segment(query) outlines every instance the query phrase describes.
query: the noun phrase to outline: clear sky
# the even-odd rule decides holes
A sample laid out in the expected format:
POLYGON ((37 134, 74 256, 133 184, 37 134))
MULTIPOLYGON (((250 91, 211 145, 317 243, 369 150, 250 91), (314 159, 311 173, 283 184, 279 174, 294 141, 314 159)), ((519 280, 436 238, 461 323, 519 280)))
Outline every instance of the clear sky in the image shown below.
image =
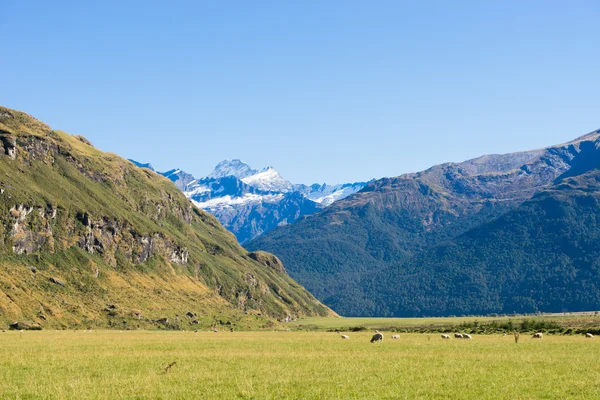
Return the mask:
POLYGON ((3 0, 0 9, 0 104, 27 112, 59 129, 88 137, 98 148, 152 164, 160 170, 178 167, 198 176, 207 175, 222 158, 240 158, 255 168, 272 165, 294 183, 357 181, 421 170, 438 163, 463 160, 484 154, 524 150, 564 142, 600 127, 600 0, 439 1, 293 0, 261 1, 37 1, 3 0))

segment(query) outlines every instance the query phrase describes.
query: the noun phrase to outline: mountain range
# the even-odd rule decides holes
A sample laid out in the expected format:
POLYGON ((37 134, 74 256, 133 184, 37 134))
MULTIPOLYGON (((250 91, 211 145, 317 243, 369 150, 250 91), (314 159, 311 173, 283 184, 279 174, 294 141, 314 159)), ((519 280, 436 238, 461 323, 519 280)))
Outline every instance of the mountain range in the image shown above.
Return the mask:
MULTIPOLYGON (((301 184, 293 184, 285 179, 271 166, 257 171, 238 159, 221 161, 208 176, 201 178, 196 178, 192 175, 179 169, 159 173, 173 181, 196 206, 215 215, 226 228, 235 234, 239 242, 243 244, 279 226, 292 223, 360 190, 367 185, 367 182, 360 182, 334 185, 322 184, 305 185, 301 184)), ((129 160, 140 167, 155 170, 151 165, 129 160)))
POLYGON ((488 155, 460 163, 441 164, 421 172, 373 181, 359 192, 291 225, 280 227, 246 244, 247 249, 272 251, 285 263, 291 276, 307 287, 314 295, 343 316, 395 316, 452 315, 547 311, 570 311, 600 309, 600 223, 600 170, 600 130, 567 143, 531 151, 500 155, 488 155))
POLYGON ((274 327, 281 322, 303 316, 331 315, 396 317, 580 311, 600 309, 600 130, 556 146, 511 154, 488 155, 463 162, 437 165, 424 171, 362 183, 342 185, 293 185, 270 166, 258 171, 237 159, 220 162, 212 173, 199 180, 179 169, 157 174, 149 163, 136 166, 118 156, 98 150, 87 139, 56 130, 22 112, 0 107, 0 323, 29 320, 28 326, 67 327, 159 328, 174 329, 215 326, 229 329, 274 327), (248 241, 245 250, 214 216, 193 204, 212 210, 248 241))
POLYGON ((240 246, 233 235, 221 226, 215 217, 195 207, 170 180, 147 169, 139 168, 116 155, 100 151, 82 136, 73 136, 57 130, 22 112, 0 106, 0 325, 27 320, 26 326, 63 327, 110 327, 122 329, 150 328, 189 329, 217 326, 230 329, 272 327, 283 321, 301 316, 335 315, 288 275, 282 263, 273 255, 263 252, 248 252, 240 246))

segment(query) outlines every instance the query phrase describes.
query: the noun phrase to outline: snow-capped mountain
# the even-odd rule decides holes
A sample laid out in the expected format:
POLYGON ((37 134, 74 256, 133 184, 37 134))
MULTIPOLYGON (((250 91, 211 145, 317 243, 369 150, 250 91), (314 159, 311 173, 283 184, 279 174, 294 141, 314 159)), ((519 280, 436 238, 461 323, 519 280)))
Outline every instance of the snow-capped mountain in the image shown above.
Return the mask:
POLYGON ((294 190, 300 192, 308 199, 320 204, 325 207, 331 204, 335 201, 342 199, 362 189, 367 184, 364 182, 359 182, 355 183, 351 183, 332 185, 323 184, 321 185, 315 184, 310 186, 302 185, 294 185, 294 190))
MULTIPOLYGON (((362 189, 368 183, 362 182, 335 185, 319 184, 308 185, 300 184, 293 184, 285 179, 271 166, 257 171, 238 159, 221 161, 208 176, 199 179, 179 169, 174 169, 160 174, 174 182, 195 205, 215 215, 225 227, 235 234, 242 244, 261 235, 277 226, 291 223, 305 216, 318 211, 337 200, 344 198, 362 189)), ((136 165, 147 168, 151 164, 144 164, 131 160, 136 165)))
POLYGON ((182 191, 187 192, 192 188, 197 186, 197 179, 192 176, 192 175, 178 169, 174 169, 160 174, 168 178, 176 184, 182 191))
POLYGON ((284 193, 292 191, 293 185, 282 177, 273 167, 270 166, 253 175, 247 176, 241 180, 248 185, 255 187, 263 191, 280 192, 284 193))
POLYGON ((258 171, 253 169, 248 165, 237 159, 229 160, 229 159, 218 163, 214 169, 207 177, 217 179, 229 176, 233 176, 239 179, 242 179, 254 175, 258 173, 258 171))

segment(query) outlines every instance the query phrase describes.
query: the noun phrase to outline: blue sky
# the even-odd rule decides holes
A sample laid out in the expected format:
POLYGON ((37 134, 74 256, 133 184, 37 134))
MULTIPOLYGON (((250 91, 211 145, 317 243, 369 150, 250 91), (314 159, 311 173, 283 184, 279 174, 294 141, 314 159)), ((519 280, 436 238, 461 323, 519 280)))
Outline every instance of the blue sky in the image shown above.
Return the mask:
POLYGON ((30 113, 55 128, 86 136, 100 149, 154 164, 160 170, 178 167, 199 176, 208 174, 216 163, 225 158, 240 158, 257 168, 271 164, 293 183, 357 181, 421 170, 438 163, 468 159, 486 153, 502 153, 535 148, 567 141, 600 127, 600 1, 561 1, 276 1, 157 2, 143 1, 62 2, 3 0, 0 15, 0 35, 2 42, 0 104, 30 113))

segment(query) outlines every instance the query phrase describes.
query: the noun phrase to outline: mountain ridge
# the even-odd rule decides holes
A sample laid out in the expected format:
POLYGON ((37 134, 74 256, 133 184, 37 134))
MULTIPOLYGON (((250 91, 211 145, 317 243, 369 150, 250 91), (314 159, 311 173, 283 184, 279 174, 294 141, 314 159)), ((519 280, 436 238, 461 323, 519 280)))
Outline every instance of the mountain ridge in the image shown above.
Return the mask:
POLYGON ((381 296, 376 302, 390 308, 383 313, 398 316, 415 315, 425 313, 429 315, 509 313, 534 313, 547 310, 563 312, 597 309, 600 305, 600 275, 597 267, 600 262, 600 253, 596 244, 600 236, 600 214, 599 210, 600 188, 600 171, 596 169, 575 176, 563 178, 499 218, 468 231, 451 242, 434 247, 384 271, 379 271, 380 277, 368 277, 373 282, 388 282, 380 293, 394 293, 395 296, 381 296), (422 285, 425 298, 411 304, 407 296, 397 296, 407 288, 394 287, 394 282, 415 288, 422 285), (401 275, 406 279, 389 279, 401 275), (468 297, 470 304, 465 304, 464 299, 468 297))
POLYGON ((247 249, 263 249, 277 254, 288 267, 289 274, 304 284, 317 297, 343 315, 360 315, 361 303, 351 304, 350 298, 361 298, 365 309, 374 310, 369 299, 376 284, 371 282, 366 288, 359 287, 362 279, 431 247, 452 239, 486 222, 500 217, 547 187, 573 167, 574 160, 584 146, 588 146, 600 136, 597 130, 564 144, 526 152, 484 156, 458 163, 447 163, 434 166, 424 171, 373 181, 358 193, 334 203, 328 208, 288 226, 280 227, 246 244, 247 249))

